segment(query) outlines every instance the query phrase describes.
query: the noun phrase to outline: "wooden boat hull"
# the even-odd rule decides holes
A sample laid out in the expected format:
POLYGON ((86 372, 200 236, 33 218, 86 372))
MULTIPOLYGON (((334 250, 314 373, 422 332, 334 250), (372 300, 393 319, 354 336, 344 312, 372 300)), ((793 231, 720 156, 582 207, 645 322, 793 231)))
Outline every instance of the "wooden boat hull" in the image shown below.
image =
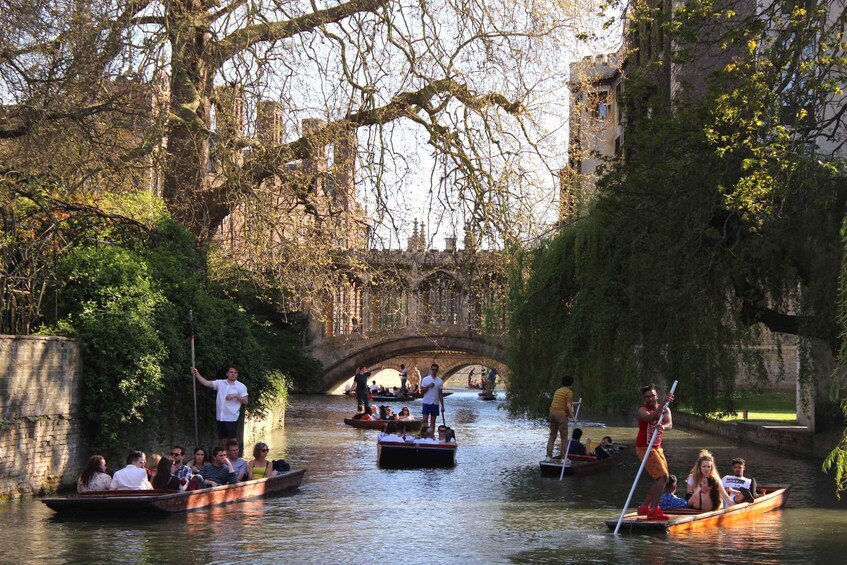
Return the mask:
MULTIPOLYGON (((346 418, 344 420, 345 425, 352 427, 363 429, 367 429, 382 430, 385 425, 390 421, 386 420, 365 420, 346 418)), ((419 430, 422 424, 421 420, 417 420, 413 421, 394 421, 397 425, 405 424, 409 425, 410 430, 414 431, 419 430)))
MULTIPOLYGON (((621 449, 616 453, 605 459, 598 459, 592 455, 569 455, 570 465, 565 468, 564 476, 590 474, 601 471, 606 470, 618 465, 626 456, 629 451, 626 445, 621 445, 621 449)), ((557 477, 561 477, 561 470, 562 466, 560 461, 547 462, 543 460, 539 463, 542 476, 557 477)))
POLYGON ((441 468, 454 467, 456 463, 457 444, 424 444, 418 445, 405 443, 387 442, 378 442, 378 467, 383 468, 441 468))
MULTIPOLYGON (((411 397, 418 399, 423 397, 423 393, 419 392, 417 393, 411 393, 411 397)), ((443 397, 447 397, 453 394, 453 392, 451 391, 443 391, 443 397)))
POLYGON ((66 497, 54 497, 41 499, 43 503, 61 515, 91 515, 102 516, 106 515, 169 514, 192 511, 214 506, 233 503, 267 496, 297 489, 301 484, 305 469, 301 469, 272 477, 239 483, 184 492, 172 491, 101 491, 66 497))
POLYGON ((413 402, 420 399, 417 397, 402 397, 386 396, 380 395, 378 396, 372 396, 370 400, 377 402, 399 403, 406 402, 413 402))
MULTIPOLYGON (((767 485, 759 488, 760 493, 763 489, 767 493, 757 498, 754 502, 737 504, 710 512, 700 513, 694 510, 685 509, 679 510, 665 510, 670 519, 665 521, 649 520, 632 512, 624 516, 620 531, 631 533, 672 533, 700 530, 726 526, 736 523, 746 523, 757 518, 767 512, 781 508, 785 504, 791 485, 767 485)), ((605 521, 610 530, 614 530, 617 524, 617 519, 605 521)))

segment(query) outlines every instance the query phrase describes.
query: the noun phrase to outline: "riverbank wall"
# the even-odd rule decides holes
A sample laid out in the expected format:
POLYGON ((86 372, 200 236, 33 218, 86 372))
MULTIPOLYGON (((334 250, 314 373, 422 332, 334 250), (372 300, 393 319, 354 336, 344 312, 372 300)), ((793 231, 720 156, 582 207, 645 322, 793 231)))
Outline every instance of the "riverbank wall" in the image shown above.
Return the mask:
MULTIPOLYGON (((84 420, 82 385, 83 370, 78 340, 52 336, 18 336, 0 335, 0 501, 30 495, 42 495, 75 487, 76 479, 89 455, 83 428, 84 420)), ((127 428, 127 437, 134 438, 133 448, 140 448, 149 453, 167 453, 173 444, 183 444, 190 453, 194 442, 193 416, 183 422, 170 422, 161 429, 141 423, 127 428)), ((265 441, 272 431, 284 425, 285 401, 270 404, 264 411, 250 413, 244 419, 244 456, 252 457, 252 446, 258 441, 265 441)), ((210 418, 201 426, 200 443, 207 448, 217 443, 214 430, 214 420, 210 418)), ((105 454, 111 472, 122 467, 126 453, 105 454)))
POLYGON ((0 500, 31 494, 43 494, 56 491, 64 485, 72 484, 81 467, 83 454, 81 368, 79 345, 75 340, 60 337, 16 336, 1 335, 0 340, 0 500))
POLYGON ((743 443, 748 443, 773 448, 783 453, 823 460, 837 445, 842 435, 841 431, 814 433, 807 427, 802 425, 752 421, 732 422, 710 420, 688 413, 673 411, 673 424, 680 426, 724 437, 743 443))

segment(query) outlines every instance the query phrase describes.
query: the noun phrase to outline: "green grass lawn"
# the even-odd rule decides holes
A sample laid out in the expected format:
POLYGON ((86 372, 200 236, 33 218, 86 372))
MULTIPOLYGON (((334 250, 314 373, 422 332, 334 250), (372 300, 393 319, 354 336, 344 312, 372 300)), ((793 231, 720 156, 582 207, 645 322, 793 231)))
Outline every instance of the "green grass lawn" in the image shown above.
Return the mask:
MULTIPOLYGON (((744 421, 743 414, 745 408, 748 412, 747 420, 756 421, 796 422, 795 393, 771 392, 754 393, 746 391, 741 391, 734 394, 735 403, 738 413, 734 416, 721 416, 714 415, 711 417, 727 421, 744 421)), ((686 410, 686 406, 680 405, 681 410, 686 410)))

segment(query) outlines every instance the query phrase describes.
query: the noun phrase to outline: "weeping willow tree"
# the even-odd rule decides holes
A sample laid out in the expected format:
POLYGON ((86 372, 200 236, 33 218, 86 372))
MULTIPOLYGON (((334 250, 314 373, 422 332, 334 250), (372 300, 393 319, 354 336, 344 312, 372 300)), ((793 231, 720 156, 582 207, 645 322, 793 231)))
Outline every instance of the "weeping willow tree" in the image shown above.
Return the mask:
POLYGON ((625 84, 628 119, 623 150, 602 169, 592 204, 567 220, 556 237, 522 256, 513 273, 510 365, 514 374, 510 390, 510 410, 543 417, 550 406, 544 392, 553 391, 564 373, 572 373, 592 407, 618 410, 631 408, 641 383, 679 381, 678 397, 700 414, 734 411, 732 396, 740 370, 766 383, 763 362, 748 345, 756 344, 765 332, 819 340, 835 351, 839 333, 835 315, 847 187, 837 153, 843 140, 844 14, 830 2, 795 4, 779 1, 763 11, 745 16, 709 2, 693 2, 677 7, 674 15, 635 5, 631 19, 649 19, 666 32, 668 56, 629 69, 625 84), (669 94, 655 79, 670 60, 681 68, 706 49, 725 55, 708 80, 694 95, 669 94))

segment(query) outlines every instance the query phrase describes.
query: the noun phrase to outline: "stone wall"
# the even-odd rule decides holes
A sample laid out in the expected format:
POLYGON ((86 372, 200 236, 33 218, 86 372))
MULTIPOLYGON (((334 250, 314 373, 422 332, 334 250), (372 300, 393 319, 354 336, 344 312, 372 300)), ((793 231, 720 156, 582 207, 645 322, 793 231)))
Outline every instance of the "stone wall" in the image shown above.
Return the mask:
POLYGON ((0 499, 11 498, 26 494, 43 494, 73 483, 83 464, 84 450, 82 433, 81 398, 81 368, 79 347, 76 341, 60 337, 4 336, 0 337, 0 499))
POLYGON ((814 433, 805 426, 779 423, 745 422, 728 422, 713 420, 708 420, 692 414, 677 411, 673 413, 673 425, 697 430, 723 437, 742 443, 749 443, 772 448, 784 453, 820 459, 824 459, 834 448, 840 439, 840 432, 814 433))

